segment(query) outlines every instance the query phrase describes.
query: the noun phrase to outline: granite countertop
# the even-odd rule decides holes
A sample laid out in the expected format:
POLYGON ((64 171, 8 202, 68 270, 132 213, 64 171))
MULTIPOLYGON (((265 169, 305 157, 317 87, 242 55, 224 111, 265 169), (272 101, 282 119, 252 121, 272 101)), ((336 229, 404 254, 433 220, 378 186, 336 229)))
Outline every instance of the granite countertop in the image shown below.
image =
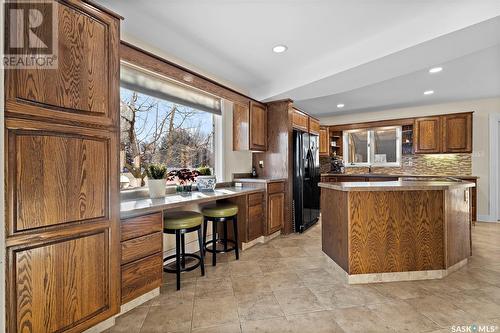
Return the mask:
POLYGON ((463 179, 479 179, 479 176, 465 175, 423 175, 401 174, 384 174, 374 173, 352 174, 346 174, 326 173, 322 173, 321 176, 336 176, 359 177, 368 177, 366 178, 373 177, 381 178, 388 177, 386 178, 402 177, 409 178, 413 177, 418 178, 445 178, 447 177, 463 179))
POLYGON ((263 192, 264 188, 242 187, 224 187, 215 189, 213 192, 204 192, 194 191, 188 196, 182 196, 178 194, 167 194, 165 197, 156 199, 146 198, 141 198, 122 200, 120 204, 120 212, 121 218, 143 214, 149 212, 155 212, 167 209, 182 207, 186 205, 203 203, 254 193, 263 192))
POLYGON ((285 181, 288 179, 284 178, 279 178, 261 177, 257 177, 255 178, 237 178, 233 180, 234 182, 247 183, 268 183, 285 181))
POLYGON ((467 188, 476 186, 471 182, 449 181, 388 181, 386 182, 346 182, 336 183, 328 182, 330 183, 321 182, 317 185, 323 188, 344 191, 399 191, 422 190, 445 190, 453 188, 462 187, 467 188))

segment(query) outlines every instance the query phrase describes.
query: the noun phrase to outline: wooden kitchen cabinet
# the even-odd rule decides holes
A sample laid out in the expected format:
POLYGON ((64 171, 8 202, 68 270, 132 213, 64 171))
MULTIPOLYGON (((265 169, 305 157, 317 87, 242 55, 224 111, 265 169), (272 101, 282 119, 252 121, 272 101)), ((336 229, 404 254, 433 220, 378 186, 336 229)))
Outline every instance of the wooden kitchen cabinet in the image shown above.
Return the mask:
POLYGON ((264 105, 251 101, 250 104, 250 122, 250 150, 259 151, 267 151, 267 111, 264 105))
POLYGON ((321 134, 320 133, 320 124, 319 120, 315 119, 316 118, 309 117, 309 133, 317 135, 321 134))
POLYGON ((246 151, 250 150, 255 151, 263 151, 267 150, 267 111, 264 105, 250 101, 248 104, 234 103, 233 110, 233 151, 246 151))
POLYGON ((246 242, 249 242, 263 235, 264 206, 264 202, 263 201, 264 197, 264 193, 257 193, 248 195, 248 210, 247 229, 247 233, 246 242))
POLYGON ((415 153, 441 153, 441 117, 437 116, 432 117, 428 117, 416 118, 414 121, 414 125, 413 129, 414 133, 414 149, 415 153))
POLYGON ((442 153, 472 153, 472 113, 462 113, 460 114, 454 114, 442 116, 441 120, 442 130, 442 153))
MULTIPOLYGON (((54 9, 58 13, 57 30, 58 67, 54 69, 39 68, 5 70, 5 104, 6 216, 6 307, 7 319, 6 332, 81 332, 118 313, 120 305, 120 267, 119 174, 119 33, 120 17, 104 9, 82 1, 53 1, 54 9)), ((36 32, 41 40, 51 40, 52 31, 40 30, 36 32)), ((9 26, 11 36, 25 27, 9 26)))
POLYGON ((308 119, 308 115, 294 108, 293 110, 292 119, 292 127, 306 132, 308 131, 308 127, 309 123, 308 119))
POLYGON ((329 145, 330 147, 329 140, 329 131, 328 127, 321 127, 319 130, 319 155, 322 156, 329 156, 329 145))
POLYGON ((160 212, 123 219, 121 222, 121 264, 121 303, 123 304, 136 298, 156 288, 160 287, 162 280, 162 271, 163 263, 162 259, 163 247, 163 214, 160 212))
POLYGON ((426 154, 433 153, 472 153, 472 113, 468 113, 448 114, 449 115, 415 118, 413 130, 414 142, 414 149, 415 153, 422 153, 426 154))
POLYGON ((284 222, 285 195, 285 182, 275 182, 267 184, 267 188, 268 197, 267 200, 267 236, 282 229, 284 222))

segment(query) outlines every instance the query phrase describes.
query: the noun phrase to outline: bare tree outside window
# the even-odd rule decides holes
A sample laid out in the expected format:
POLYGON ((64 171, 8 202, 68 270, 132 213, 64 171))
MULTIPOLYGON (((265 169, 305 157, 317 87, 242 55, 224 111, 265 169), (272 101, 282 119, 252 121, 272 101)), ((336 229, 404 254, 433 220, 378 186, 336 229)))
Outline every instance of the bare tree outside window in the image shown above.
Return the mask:
POLYGON ((145 170, 148 164, 155 163, 165 164, 169 170, 180 168, 197 168, 201 166, 214 167, 214 129, 213 114, 175 103, 153 97, 123 88, 120 88, 120 95, 121 135, 120 139, 121 157, 121 171, 130 178, 138 180, 140 186, 144 186, 145 170))

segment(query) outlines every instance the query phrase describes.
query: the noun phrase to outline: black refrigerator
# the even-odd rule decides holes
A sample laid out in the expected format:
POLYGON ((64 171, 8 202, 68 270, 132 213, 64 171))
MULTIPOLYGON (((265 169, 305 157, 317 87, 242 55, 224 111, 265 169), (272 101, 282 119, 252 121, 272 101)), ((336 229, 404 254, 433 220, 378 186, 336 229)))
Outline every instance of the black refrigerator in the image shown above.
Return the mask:
POLYGON ((295 232, 302 232, 317 222, 319 218, 320 208, 320 191, 318 184, 320 180, 319 161, 319 136, 300 131, 294 129, 293 134, 293 200, 292 204, 295 232))

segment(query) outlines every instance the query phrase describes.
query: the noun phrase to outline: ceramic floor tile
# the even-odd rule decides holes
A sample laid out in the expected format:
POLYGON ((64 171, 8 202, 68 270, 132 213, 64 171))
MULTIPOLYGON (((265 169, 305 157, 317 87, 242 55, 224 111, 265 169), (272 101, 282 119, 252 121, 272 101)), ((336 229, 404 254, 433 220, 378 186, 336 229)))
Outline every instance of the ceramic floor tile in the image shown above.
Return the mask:
POLYGON ((246 321, 241 323, 242 333, 297 333, 292 323, 288 321, 284 316, 280 318, 275 318, 259 320, 250 321, 246 321))
POLYGON ((325 309, 321 303, 315 295, 307 288, 297 288, 295 289, 290 289, 276 290, 273 292, 284 313, 287 315, 291 315, 316 311, 323 310, 325 309))
POLYGON ((280 305, 272 292, 267 293, 257 293, 245 295, 237 297, 238 311, 240 320, 246 321, 251 320, 268 319, 266 318, 280 317, 285 316, 283 312, 280 305))
POLYGON ((417 298, 412 298, 405 301, 414 308, 414 309, 442 327, 446 327, 452 325, 460 325, 465 323, 472 322, 474 318, 469 314, 455 306, 451 301, 434 295, 417 298))
POLYGON ((247 276, 238 276, 236 277, 232 277, 232 283, 235 296, 238 297, 242 295, 246 295, 255 293, 270 292, 272 291, 267 279, 261 277, 247 276))
POLYGON ((310 288, 317 297, 323 306, 328 309, 341 308, 374 304, 383 303, 391 301, 392 299, 382 294, 370 285, 338 285, 331 287, 326 287, 310 288))
POLYGON ((376 290, 382 294, 395 299, 407 299, 426 296, 431 294, 429 290, 425 289, 421 284, 414 282, 391 282, 387 283, 383 283, 373 284, 373 286, 376 290))
POLYGON ((312 286, 333 285, 341 283, 334 275, 324 269, 320 268, 315 269, 301 270, 296 270, 296 274, 297 274, 299 278, 307 287, 312 286))
POLYGON ((295 331, 301 333, 305 332, 324 333, 344 333, 344 330, 335 322, 334 317, 334 313, 330 311, 318 311, 320 312, 315 312, 298 315, 289 316, 287 318, 293 327, 295 331))
POLYGON ((150 308, 144 307, 137 307, 122 315, 117 318, 115 324, 112 328, 107 331, 107 333, 139 333, 150 308))
POLYGON ((291 257, 295 258, 300 257, 307 257, 309 256, 305 250, 302 247, 298 246, 290 246, 284 247, 285 246, 277 248, 277 250, 282 257, 291 257))
POLYGON ((195 298, 205 297, 226 296, 231 296, 234 294, 233 291, 232 282, 231 278, 227 277, 220 279, 199 279, 196 281, 196 285, 195 298))
POLYGON ((239 319, 237 309, 237 303, 234 296, 226 296, 224 297, 200 298, 194 301, 193 319, 192 328, 195 329, 207 327, 219 326, 227 324, 233 324, 237 323, 239 319))
POLYGON ((195 329, 190 332, 195 333, 241 333, 241 330, 240 323, 233 323, 235 324, 230 324, 226 325, 218 326, 207 328, 195 329))
POLYGON ((381 333, 396 332, 394 329, 387 325, 387 322, 383 321, 367 308, 363 306, 356 307, 352 307, 332 310, 333 317, 336 323, 347 333, 381 333))
POLYGON ((303 283, 295 272, 290 270, 291 271, 282 271, 264 274, 264 278, 269 284, 273 290, 286 289, 296 288, 303 287, 303 283))
POLYGON ((141 329, 141 333, 177 332, 187 330, 189 331, 191 327, 192 314, 193 310, 193 301, 179 300, 174 304, 151 306, 141 329))
POLYGON ((229 263, 229 271, 231 276, 253 276, 257 275, 262 276, 262 271, 261 271, 259 263, 256 261, 235 261, 229 263))

